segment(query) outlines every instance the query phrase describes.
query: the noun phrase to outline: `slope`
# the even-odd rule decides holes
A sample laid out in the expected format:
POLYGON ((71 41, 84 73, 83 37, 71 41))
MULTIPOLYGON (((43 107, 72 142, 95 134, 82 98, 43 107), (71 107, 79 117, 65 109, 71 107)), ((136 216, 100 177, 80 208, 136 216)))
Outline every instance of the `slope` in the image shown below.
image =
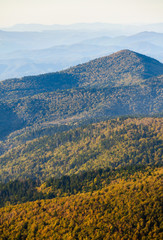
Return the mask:
POLYGON ((94 86, 99 87, 103 86, 115 87, 125 85, 130 85, 142 82, 145 79, 155 76, 161 75, 163 72, 163 64, 149 57, 137 53, 129 50, 122 50, 111 55, 88 62, 88 63, 77 66, 66 71, 66 72, 77 75, 81 73, 80 78, 80 86, 94 86))
POLYGON ((32 141, 8 151, 8 152, 0 157, 1 166, 0 173, 0 181, 7 182, 7 181, 17 179, 36 178, 44 181, 50 177, 58 178, 66 174, 70 175, 85 171, 108 167, 112 168, 136 164, 154 164, 161 163, 162 159, 162 135, 163 118, 153 118, 131 119, 126 119, 111 120, 91 125, 66 132, 56 134, 50 137, 46 136, 32 141))
POLYGON ((107 87, 105 86, 113 87, 125 85, 130 85, 142 82, 146 78, 158 76, 163 74, 163 64, 156 60, 146 56, 127 50, 123 50, 108 56, 96 59, 87 63, 76 66, 60 72, 40 75, 36 76, 31 76, 18 79, 13 79, 7 80, 0 82, 0 87, 1 99, 12 99, 19 98, 27 96, 31 96, 39 93, 56 91, 54 90, 58 89, 68 89, 74 87, 83 87, 87 86, 92 87, 107 87))
POLYGON ((114 87, 83 89, 84 88, 61 90, 53 92, 43 93, 32 96, 10 101, 5 101, 0 104, 2 117, 1 118, 1 122, 0 131, 2 135, 5 130, 7 135, 12 129, 16 130, 22 127, 31 126, 36 128, 38 126, 47 126, 61 122, 68 122, 100 117, 112 117, 124 115, 149 114, 153 114, 162 112, 162 82, 162 77, 147 80, 141 85, 114 87))
POLYGON ((60 72, 35 76, 7 80, 0 83, 0 107, 1 111, 0 130, 0 139, 2 140, 12 133, 16 136, 18 131, 22 130, 24 134, 29 126, 35 131, 35 127, 42 128, 51 124, 55 125, 56 123, 64 121, 65 125, 72 120, 78 122, 84 119, 89 119, 93 117, 110 117, 124 115, 143 114, 156 114, 162 112, 162 78, 163 68, 163 64, 153 59, 128 50, 124 50, 106 57, 100 58, 89 62, 60 72))
POLYGON ((100 190, 89 193, 85 193, 49 200, 40 200, 33 202, 28 202, 24 204, 19 204, 15 206, 10 205, 0 209, 0 233, 1 239, 54 239, 58 240, 67 239, 71 240, 78 239, 97 239, 109 239, 113 240, 122 239, 135 239, 133 240, 144 239, 148 240, 155 239, 162 239, 161 224, 162 220, 161 209, 161 202, 162 194, 161 181, 162 169, 159 168, 152 171, 137 172, 133 175, 127 176, 121 176, 100 190))

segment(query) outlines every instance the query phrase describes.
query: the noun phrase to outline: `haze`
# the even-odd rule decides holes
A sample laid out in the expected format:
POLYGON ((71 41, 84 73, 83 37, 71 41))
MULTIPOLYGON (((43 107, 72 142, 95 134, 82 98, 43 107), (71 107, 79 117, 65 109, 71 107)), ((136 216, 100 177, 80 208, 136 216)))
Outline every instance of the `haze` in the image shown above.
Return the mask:
POLYGON ((4 0, 0 0, 0 27, 7 27, 15 24, 22 23, 57 24, 70 24, 80 22, 103 22, 110 23, 133 24, 139 24, 154 23, 163 22, 163 0, 97 0, 55 0, 4 0))

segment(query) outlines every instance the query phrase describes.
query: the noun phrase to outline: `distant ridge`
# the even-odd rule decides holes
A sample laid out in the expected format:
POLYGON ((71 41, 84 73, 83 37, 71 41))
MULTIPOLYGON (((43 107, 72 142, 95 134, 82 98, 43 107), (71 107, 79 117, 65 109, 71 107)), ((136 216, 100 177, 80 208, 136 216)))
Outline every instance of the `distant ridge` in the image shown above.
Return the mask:
POLYGON ((0 31, 0 37, 1 41, 0 48, 1 55, 0 56, 0 81, 6 79, 13 78, 17 78, 25 76, 37 75, 52 72, 60 71, 69 67, 74 66, 80 63, 85 63, 96 58, 102 57, 123 49, 127 49, 144 54, 159 60, 159 61, 163 62, 163 33, 157 32, 150 32, 142 30, 143 31, 137 31, 129 35, 123 34, 112 25, 112 31, 104 30, 97 31, 96 25, 92 24, 86 29, 81 29, 78 24, 76 28, 47 31, 36 31, 32 32, 28 31, 24 32, 4 31, 0 31), (117 31, 116 36, 111 32, 117 31), (94 27, 93 31, 87 29, 94 27))
POLYGON ((105 29, 106 31, 106 29, 116 33, 118 32, 127 33, 133 33, 143 31, 158 31, 158 32, 162 31, 162 29, 163 23, 157 23, 145 25, 137 25, 127 24, 129 25, 123 24, 104 23, 96 22, 94 23, 78 23, 66 25, 56 24, 51 25, 35 24, 37 23, 29 24, 17 24, 13 26, 4 28, 2 29, 9 31, 39 31, 54 30, 71 29, 75 30, 82 29, 95 30, 97 31, 105 29))

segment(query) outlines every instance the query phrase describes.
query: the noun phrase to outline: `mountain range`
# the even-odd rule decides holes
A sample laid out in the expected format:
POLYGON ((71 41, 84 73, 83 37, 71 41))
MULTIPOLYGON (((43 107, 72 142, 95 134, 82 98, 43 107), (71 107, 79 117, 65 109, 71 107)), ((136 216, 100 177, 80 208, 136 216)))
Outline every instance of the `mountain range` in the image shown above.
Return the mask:
POLYGON ((128 50, 122 50, 106 57, 98 58, 85 64, 81 64, 76 66, 59 72, 39 75, 7 80, 0 82, 0 110, 1 108, 0 128, 1 150, 3 153, 4 145, 3 141, 9 140, 7 144, 7 148, 11 145, 15 142, 29 140, 49 132, 56 132, 56 129, 68 129, 84 122, 88 122, 109 118, 125 115, 143 115, 162 114, 163 110, 162 90, 163 74, 163 64, 156 60, 141 54, 128 50))
POLYGON ((86 30, 90 31, 94 30, 99 32, 102 31, 106 30, 115 35, 119 35, 120 34, 118 33, 131 35, 132 34, 144 31, 148 31, 163 32, 163 23, 148 24, 134 25, 129 24, 127 25, 118 24, 102 23, 99 22, 95 23, 78 23, 67 25, 55 24, 51 25, 33 24, 17 24, 10 27, 3 28, 2 30, 9 31, 18 31, 20 32, 35 31, 39 32, 44 31, 65 30, 86 30))
POLYGON ((51 30, 30 32, 26 31, 27 32, 0 31, 0 49, 1 53, 0 60, 0 80, 16 77, 21 77, 31 75, 35 75, 43 73, 59 71, 75 65, 80 64, 99 57, 106 56, 115 52, 126 48, 149 56, 155 58, 163 63, 163 33, 149 31, 137 32, 132 32, 130 35, 120 31, 118 26, 117 35, 114 34, 104 27, 96 28, 91 25, 90 29, 84 25, 83 28, 58 28, 51 30))
POLYGON ((162 190, 161 179, 162 175, 163 145, 163 64, 157 60, 133 51, 125 49, 58 72, 9 79, 0 82, 0 239, 68 239, 72 240, 77 239, 138 239, 162 239, 161 225, 162 221, 162 190))

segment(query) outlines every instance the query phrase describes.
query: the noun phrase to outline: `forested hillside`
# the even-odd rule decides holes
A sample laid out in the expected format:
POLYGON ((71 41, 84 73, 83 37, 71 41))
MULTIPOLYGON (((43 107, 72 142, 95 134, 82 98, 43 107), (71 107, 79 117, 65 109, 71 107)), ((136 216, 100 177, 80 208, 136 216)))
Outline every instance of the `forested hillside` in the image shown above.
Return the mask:
POLYGON ((0 240, 163 240, 163 106, 163 22, 154 23, 162 19, 161 10, 161 0, 148 1, 148 6, 143 1, 108 1, 104 0, 98 1, 89 0, 85 1, 46 0, 18 1, 0 1, 0 6, 3 12, 0 16, 0 79, 0 240), (36 24, 27 24, 33 20, 36 24), (104 19, 106 23, 101 23, 104 19))
POLYGON ((143 80, 161 75, 163 75, 163 64, 156 60, 141 54, 136 53, 129 50, 122 50, 111 55, 93 60, 87 63, 81 64, 63 71, 54 73, 38 75, 39 76, 31 76, 15 79, 11 79, 0 82, 0 87, 1 99, 11 99, 20 98, 26 96, 30 96, 45 92, 52 92, 57 89, 68 89, 74 87, 93 87, 95 86, 99 88, 108 86, 113 87, 125 85, 130 85, 138 83, 145 82, 143 80))
POLYGON ((58 133, 52 136, 46 136, 28 142, 9 151, 0 157, 1 164, 0 175, 0 180, 5 182, 19 178, 21 179, 32 178, 43 180, 53 177, 57 178, 66 174, 70 175, 90 170, 95 170, 101 168, 111 167, 109 168, 121 167, 126 165, 145 164, 157 164, 162 162, 163 138, 163 118, 125 118, 120 118, 111 120, 82 127, 68 132, 58 133))
MULTIPOLYGON (((18 79, 12 79, 0 82, 0 140, 4 141, 20 135, 27 134, 28 130, 35 134, 36 129, 41 132, 44 128, 48 133, 48 128, 52 126, 56 129, 58 123, 64 127, 72 123, 78 124, 79 122, 88 121, 97 118, 101 119, 125 115, 146 115, 159 114, 163 112, 163 95, 162 91, 163 77, 163 64, 151 58, 128 50, 124 50, 105 57, 94 60, 60 72, 36 76, 26 77, 18 79)), ((28 140, 32 140, 34 137, 28 133, 28 140)), ((3 143, 0 143, 0 151, 3 152, 3 143)))
POLYGON ((162 90, 163 82, 163 64, 153 59, 128 50, 124 50, 109 56, 97 59, 60 72, 36 76, 26 77, 19 79, 12 79, 0 82, 0 240, 13 239, 46 239, 81 240, 85 239, 94 240, 110 239, 139 240, 157 240, 162 238, 161 224, 162 220, 161 205, 162 190, 161 186, 163 155, 163 94, 162 90))
MULTIPOLYGON (((119 239, 146 240, 162 239, 161 223, 163 219, 161 206, 162 192, 161 178, 162 176, 162 168, 147 169, 134 171, 127 174, 123 171, 116 179, 112 175, 112 181, 109 180, 105 186, 101 190, 84 193, 79 193, 74 195, 48 200, 38 200, 34 202, 29 202, 22 204, 18 204, 14 206, 10 205, 0 209, 0 239, 48 239, 63 240, 67 239, 71 240, 78 239, 80 240, 85 239, 111 239, 115 240, 119 239)), ((99 175, 94 181, 95 186, 99 179, 99 175)))
POLYGON ((158 76, 154 74, 144 75, 145 71, 138 67, 138 77, 134 77, 134 82, 127 80, 120 82, 118 77, 113 84, 113 77, 108 87, 105 75, 100 88, 101 70, 97 78, 85 79, 85 74, 82 79, 74 77, 78 68, 71 69, 70 81, 65 85, 66 80, 62 77, 62 73, 57 73, 61 81, 52 83, 38 82, 34 87, 34 82, 26 81, 21 85, 21 80, 11 80, 10 84, 16 82, 15 90, 7 89, 4 83, 0 105, 1 109, 0 128, 1 135, 0 154, 0 239, 67 239, 122 239, 149 240, 162 238, 161 224, 162 220, 161 208, 162 190, 161 186, 163 151, 163 117, 130 118, 122 117, 105 121, 99 121, 104 118, 122 115, 149 114, 162 114, 162 75, 158 76), (82 81, 86 86, 79 87, 82 81), (92 121, 96 123, 87 124, 92 121))

